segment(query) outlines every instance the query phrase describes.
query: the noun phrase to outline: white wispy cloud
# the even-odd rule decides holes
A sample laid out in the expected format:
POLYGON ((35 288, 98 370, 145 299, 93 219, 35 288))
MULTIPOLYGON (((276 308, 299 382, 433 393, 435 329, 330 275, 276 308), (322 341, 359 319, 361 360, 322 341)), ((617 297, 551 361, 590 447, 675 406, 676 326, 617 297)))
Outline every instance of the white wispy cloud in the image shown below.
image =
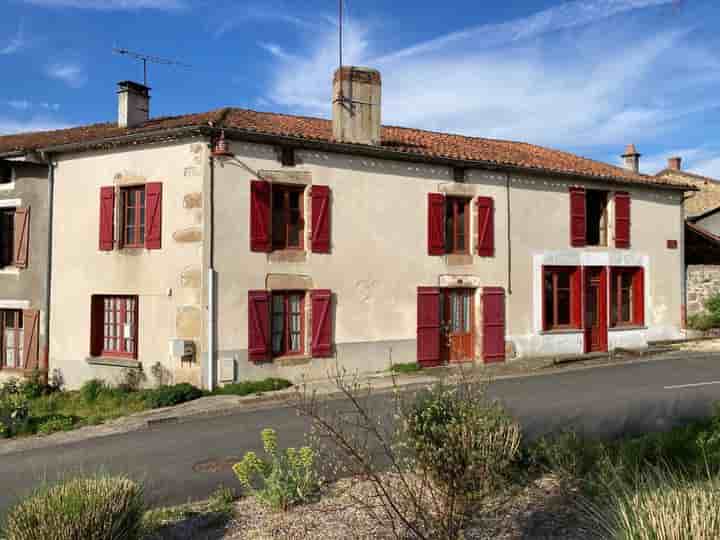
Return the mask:
POLYGON ((28 46, 29 41, 26 37, 23 23, 21 22, 15 35, 4 45, 0 45, 0 55, 9 55, 17 53, 28 46))
POLYGON ((48 111, 52 111, 57 112, 60 108, 60 104, 56 103, 42 102, 37 103, 24 99, 12 99, 4 101, 4 104, 17 111, 28 111, 32 109, 42 109, 48 111))
POLYGON ((20 133, 40 131, 47 131, 67 128, 72 126, 71 125, 53 119, 40 116, 25 120, 17 120, 0 116, 0 135, 7 135, 16 133, 20 133))
POLYGON ((79 64, 71 62, 58 62, 48 66, 46 72, 49 77, 63 82, 72 88, 81 88, 87 81, 87 75, 83 66, 79 64))
POLYGON ((109 11, 118 10, 137 10, 144 9, 167 10, 175 10, 187 8, 188 4, 183 0, 23 0, 25 3, 34 5, 47 7, 70 8, 101 10, 109 11))
POLYGON ((215 21, 214 33, 216 37, 220 37, 246 23, 267 22, 289 26, 304 30, 317 30, 330 24, 324 17, 318 20, 295 14, 283 3, 279 3, 274 0, 268 0, 260 4, 246 2, 241 5, 233 5, 232 8, 222 7, 220 17, 215 21))

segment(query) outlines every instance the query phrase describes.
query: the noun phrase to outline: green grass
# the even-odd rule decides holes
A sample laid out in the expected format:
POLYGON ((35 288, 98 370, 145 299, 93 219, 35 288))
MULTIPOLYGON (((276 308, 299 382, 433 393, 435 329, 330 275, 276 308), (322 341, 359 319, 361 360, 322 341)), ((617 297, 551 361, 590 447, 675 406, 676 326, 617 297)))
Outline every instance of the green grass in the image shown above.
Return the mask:
POLYGON ((231 395, 244 396, 287 389, 293 386, 290 382, 284 379, 267 378, 259 381, 247 381, 239 383, 226 385, 215 390, 212 395, 231 395))
POLYGON ((421 370, 421 366, 417 363, 414 363, 401 363, 392 365, 389 370, 394 373, 399 374, 406 374, 415 373, 421 370))

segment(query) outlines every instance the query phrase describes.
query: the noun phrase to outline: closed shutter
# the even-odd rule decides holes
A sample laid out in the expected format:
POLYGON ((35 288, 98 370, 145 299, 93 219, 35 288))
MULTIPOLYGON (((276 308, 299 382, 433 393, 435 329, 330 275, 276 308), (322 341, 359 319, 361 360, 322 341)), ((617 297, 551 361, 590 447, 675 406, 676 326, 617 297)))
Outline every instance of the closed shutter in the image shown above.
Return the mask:
POLYGON ((312 251, 316 253, 330 253, 330 228, 331 224, 330 217, 330 190, 328 186, 314 185, 311 192, 312 206, 312 251))
POLYGON ((271 219, 271 186, 269 182, 253 180, 251 184, 250 232, 250 250, 256 252, 271 252, 271 231, 270 227, 271 219))
POLYGON ((483 339, 483 358, 485 363, 500 362, 505 361, 505 296, 504 289, 497 287, 485 287, 482 292, 483 339))
POLYGON ((14 225, 14 265, 19 268, 27 268, 28 264, 29 241, 30 227, 30 208, 17 208, 15 212, 14 225))
POLYGON ((108 187, 102 187, 100 191, 100 209, 99 232, 99 249, 102 251, 113 251, 114 229, 115 197, 115 190, 113 186, 108 187))
POLYGON ((145 247, 148 249, 161 249, 162 223, 162 183, 148 183, 146 186, 146 220, 145 247))
POLYGON ((633 324, 640 326, 644 326, 645 308, 644 299, 645 295, 644 282, 644 268, 640 268, 634 273, 633 280, 633 324))
POLYGON ((440 289, 436 287, 419 287, 417 293, 417 359, 420 364, 425 367, 440 365, 440 360, 441 319, 440 312, 440 289))
POLYGON ((571 279, 571 326, 574 328, 583 328, 583 311, 582 307, 583 303, 583 296, 584 270, 581 268, 577 268, 572 272, 571 279))
POLYGON ((267 360, 270 355, 270 292, 263 290, 257 290, 255 291, 249 291, 248 302, 248 351, 249 359, 254 362, 259 362, 267 360))
POLYGON ((478 217, 478 256, 489 257, 494 256, 494 202, 492 198, 488 197, 478 197, 477 201, 478 217))
POLYGON ((312 309, 311 313, 312 319, 312 334, 311 349, 313 357, 332 357, 332 295, 330 290, 313 290, 311 293, 311 299, 312 309))
POLYGON ((443 255, 445 252, 444 223, 445 207, 445 199, 442 194, 434 193, 428 193, 428 251, 429 255, 443 255))
POLYGON ((615 195, 615 248, 630 248, 631 206, 630 195, 626 192, 617 192, 615 195))
POLYGON ((91 296, 91 303, 90 326, 90 356, 96 357, 101 355, 103 350, 104 326, 104 299, 100 296, 91 296))
POLYGON ((39 354, 39 341, 38 337, 39 329, 39 310, 23 310, 23 341, 24 369, 29 370, 34 370, 39 368, 38 358, 39 354))
POLYGON ((572 247, 584 247, 586 244, 586 204, 585 189, 577 187, 570 187, 570 237, 572 247))

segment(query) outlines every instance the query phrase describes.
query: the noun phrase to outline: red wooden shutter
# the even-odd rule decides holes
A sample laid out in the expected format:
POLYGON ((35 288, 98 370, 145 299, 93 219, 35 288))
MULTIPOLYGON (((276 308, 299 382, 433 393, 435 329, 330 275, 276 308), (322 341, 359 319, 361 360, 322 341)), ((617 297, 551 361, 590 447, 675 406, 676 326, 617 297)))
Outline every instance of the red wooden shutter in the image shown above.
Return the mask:
POLYGON ((434 193, 428 193, 428 251, 429 255, 443 255, 445 252, 444 224, 445 210, 445 199, 442 194, 434 193))
POLYGON ((316 253, 330 253, 330 189, 328 186, 314 185, 311 192, 312 206, 312 251, 316 253))
POLYGON ((570 224, 571 246, 576 247, 584 247, 586 244, 586 212, 585 189, 577 187, 570 187, 570 224))
POLYGON ((436 287, 418 287, 417 298, 417 360, 423 366, 435 366, 440 364, 440 345, 441 333, 440 328, 441 324, 440 309, 440 289, 436 287))
POLYGON ((100 296, 91 296, 90 333, 90 356, 99 356, 102 354, 103 346, 104 317, 104 299, 100 296))
POLYGON ((269 291, 261 290, 249 291, 248 300, 248 349, 249 359, 254 362, 266 361, 270 355, 270 302, 271 296, 269 291))
POLYGON ((630 207, 631 203, 629 193, 625 192, 617 192, 615 195, 615 248, 630 248, 630 228, 631 224, 630 207))
POLYGON ((477 201, 478 217, 478 256, 490 257, 494 256, 494 202, 492 198, 488 197, 478 197, 477 201))
POLYGON ((271 187, 270 182, 254 180, 251 184, 250 232, 250 245, 251 251, 260 252, 271 252, 271 231, 270 227, 271 219, 271 187))
POLYGON ((100 210, 99 233, 99 249, 102 251, 113 251, 114 229, 115 197, 115 190, 113 186, 108 187, 102 187, 100 191, 100 210))
POLYGON ((162 223, 162 183, 148 183, 146 186, 146 220, 145 247, 148 249, 161 249, 162 223))
POLYGON ((332 296, 330 290, 313 290, 311 293, 312 313, 312 332, 311 351, 313 357, 328 357, 332 356, 332 296))
POLYGON ((485 363, 497 362, 501 362, 505 360, 505 296, 504 289, 497 287, 485 287, 482 293, 483 325, 483 358, 485 363))
POLYGON ((573 272, 571 276, 571 323, 573 328, 583 328, 583 323, 582 308, 584 273, 581 267, 577 267, 573 272))
POLYGON ((14 225, 14 265, 19 268, 27 268, 28 264, 28 260, 30 225, 30 208, 17 208, 15 212, 14 225))
POLYGON ((24 369, 33 370, 39 368, 38 358, 39 354, 39 342, 38 338, 39 332, 39 316, 40 312, 37 310, 23 310, 23 338, 24 369))
POLYGON ((639 267, 633 276, 633 323, 640 326, 644 326, 645 308, 644 299, 645 295, 644 284, 644 269, 639 267))

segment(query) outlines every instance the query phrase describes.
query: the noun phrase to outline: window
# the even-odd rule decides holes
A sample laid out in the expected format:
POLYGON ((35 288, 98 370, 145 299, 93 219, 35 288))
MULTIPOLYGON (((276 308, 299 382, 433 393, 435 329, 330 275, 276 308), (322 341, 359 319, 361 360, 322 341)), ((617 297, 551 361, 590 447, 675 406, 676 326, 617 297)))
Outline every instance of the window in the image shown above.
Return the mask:
POLYGON ((11 166, 6 163, 0 163, 0 184, 4 184, 11 183, 13 179, 13 171, 11 166))
POLYGON ((611 306, 610 321, 612 327, 623 326, 640 326, 644 324, 644 301, 643 268, 612 268, 611 273, 611 306))
POLYGON ((122 234, 122 244, 126 247, 145 247, 145 220, 146 216, 145 207, 145 186, 135 186, 121 189, 122 234))
POLYGON ((304 319, 304 292, 272 292, 272 317, 271 322, 272 344, 272 352, 273 356, 295 355, 304 353, 303 343, 304 319))
POLYGON ((581 300, 580 281, 580 270, 575 267, 544 267, 543 272, 543 326, 545 330, 575 329, 580 327, 580 304, 581 300))
MULTIPOLYGON (((573 186, 570 190, 570 242, 572 247, 599 246, 609 246, 608 223, 608 216, 607 212, 609 197, 608 192, 597 190, 586 190, 585 188, 573 186)), ((616 247, 630 247, 623 244, 625 236, 629 245, 629 231, 625 234, 625 224, 629 224, 629 197, 627 197, 627 204, 621 204, 619 210, 617 202, 615 206, 616 224, 616 247), (617 239, 619 233, 622 238, 619 243, 617 239)))
POLYGON ((605 191, 587 190, 586 195, 586 245, 593 246, 607 246, 607 213, 606 213, 608 197, 605 191))
POLYGON ((4 267, 11 266, 14 261, 15 211, 15 209, 0 209, 0 267, 4 267))
POLYGON ((448 197, 446 200, 445 211, 445 245, 446 253, 452 253, 465 254, 469 253, 469 199, 448 197))
POLYGON ((302 249, 304 224, 303 219, 303 200, 304 186, 292 186, 272 185, 272 243, 274 249, 302 249))
POLYGON ((10 369, 18 369, 23 367, 23 347, 24 339, 22 311, 16 310, 0 310, 0 347, 2 355, 0 358, 0 367, 10 369))
POLYGON ((134 296, 100 296, 93 299, 96 304, 96 318, 92 323, 98 326, 94 329, 100 342, 94 353, 103 356, 117 356, 133 358, 137 358, 138 314, 138 298, 134 296))

